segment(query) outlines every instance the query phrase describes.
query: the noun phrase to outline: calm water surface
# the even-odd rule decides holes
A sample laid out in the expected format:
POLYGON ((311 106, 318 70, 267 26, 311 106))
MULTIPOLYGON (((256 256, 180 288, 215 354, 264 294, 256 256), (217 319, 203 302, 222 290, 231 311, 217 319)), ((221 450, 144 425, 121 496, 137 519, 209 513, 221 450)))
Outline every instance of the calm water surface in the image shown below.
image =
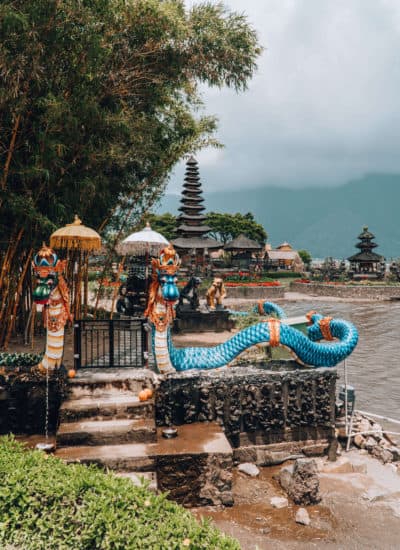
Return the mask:
MULTIPOLYGON (((313 309, 324 315, 345 319, 353 322, 359 331, 359 342, 354 352, 346 361, 348 376, 348 383, 354 386, 356 390, 356 407, 362 410, 390 416, 400 421, 400 303, 395 302, 371 303, 360 302, 356 303, 298 301, 300 302, 285 302, 284 308, 288 316, 304 315, 309 310, 313 309)), ((338 366, 338 373, 343 380, 343 364, 338 366)))

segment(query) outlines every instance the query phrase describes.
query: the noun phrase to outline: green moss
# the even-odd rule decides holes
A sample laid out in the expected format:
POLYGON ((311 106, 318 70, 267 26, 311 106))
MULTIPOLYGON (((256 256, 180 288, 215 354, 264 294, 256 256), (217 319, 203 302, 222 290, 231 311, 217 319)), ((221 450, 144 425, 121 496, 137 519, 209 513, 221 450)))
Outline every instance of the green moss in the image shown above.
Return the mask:
POLYGON ((136 487, 129 480, 117 477, 110 473, 106 474, 94 466, 67 465, 53 456, 46 455, 39 451, 28 451, 11 437, 1 437, 0 442, 0 468, 2 480, 0 491, 0 547, 4 548, 9 543, 25 550, 62 549, 87 550, 108 549, 117 550, 150 549, 154 550, 177 549, 207 549, 240 550, 239 544, 223 534, 206 522, 198 523, 189 511, 168 500, 165 495, 156 495, 149 491, 146 484, 136 487))

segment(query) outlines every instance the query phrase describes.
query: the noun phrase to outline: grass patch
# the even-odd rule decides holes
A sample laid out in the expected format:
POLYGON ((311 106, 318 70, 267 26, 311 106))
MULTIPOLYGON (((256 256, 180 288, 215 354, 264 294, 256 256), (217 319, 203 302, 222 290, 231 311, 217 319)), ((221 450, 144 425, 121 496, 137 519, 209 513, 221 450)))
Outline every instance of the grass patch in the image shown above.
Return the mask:
POLYGON ((146 484, 137 488, 128 480, 104 473, 96 467, 86 467, 82 465, 67 465, 58 459, 38 451, 28 451, 11 437, 0 437, 0 469, 1 475, 0 498, 0 548, 10 544, 25 550, 42 550, 46 548, 54 550, 123 550, 150 549, 154 550, 197 549, 241 550, 238 543, 220 532, 206 521, 199 524, 190 512, 167 499, 165 494, 156 495, 149 491, 146 484))

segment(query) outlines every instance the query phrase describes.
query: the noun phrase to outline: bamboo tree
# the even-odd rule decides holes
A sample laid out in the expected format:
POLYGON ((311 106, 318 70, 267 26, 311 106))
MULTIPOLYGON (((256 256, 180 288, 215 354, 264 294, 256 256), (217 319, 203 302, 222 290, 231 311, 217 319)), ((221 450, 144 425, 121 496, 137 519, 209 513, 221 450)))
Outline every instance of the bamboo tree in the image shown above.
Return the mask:
MULTIPOLYGON (((105 236, 125 219, 127 224, 135 225, 163 192, 171 170, 182 156, 208 145, 218 145, 215 139, 216 119, 204 112, 198 90, 199 83, 220 87, 226 85, 239 91, 245 89, 255 70, 260 48, 254 31, 243 16, 225 9, 222 4, 203 3, 187 9, 183 0, 92 0, 86 3, 79 0, 2 0, 0 6, 0 242, 9 242, 0 264, 0 332, 13 313, 17 288, 26 250, 35 249, 57 228, 69 222, 75 212, 91 227, 101 227, 105 236)), ((0 336, 0 348, 6 335, 0 336)))

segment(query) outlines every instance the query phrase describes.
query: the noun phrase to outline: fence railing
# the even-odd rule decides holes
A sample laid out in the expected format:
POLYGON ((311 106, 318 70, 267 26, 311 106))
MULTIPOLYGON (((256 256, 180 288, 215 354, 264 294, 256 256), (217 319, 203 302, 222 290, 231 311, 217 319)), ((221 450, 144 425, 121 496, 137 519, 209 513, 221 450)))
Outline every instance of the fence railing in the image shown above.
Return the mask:
POLYGON ((131 318, 127 319, 97 320, 88 320, 84 319, 74 321, 74 360, 76 369, 82 368, 133 367, 142 368, 146 366, 148 355, 148 334, 145 327, 147 319, 141 318, 131 318))

